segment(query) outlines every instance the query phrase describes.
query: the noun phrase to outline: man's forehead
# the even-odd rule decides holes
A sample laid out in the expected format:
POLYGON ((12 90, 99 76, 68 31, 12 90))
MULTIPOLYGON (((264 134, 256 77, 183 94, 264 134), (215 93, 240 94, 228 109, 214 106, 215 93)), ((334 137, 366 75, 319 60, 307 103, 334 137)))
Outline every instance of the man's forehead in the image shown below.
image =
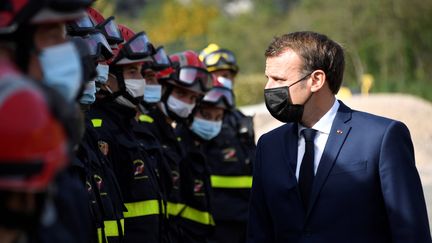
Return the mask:
POLYGON ((279 55, 274 57, 268 57, 266 60, 266 75, 270 75, 268 74, 279 76, 286 75, 287 73, 291 73, 293 72, 302 70, 303 64, 302 60, 298 54, 297 54, 293 51, 289 49, 279 55))

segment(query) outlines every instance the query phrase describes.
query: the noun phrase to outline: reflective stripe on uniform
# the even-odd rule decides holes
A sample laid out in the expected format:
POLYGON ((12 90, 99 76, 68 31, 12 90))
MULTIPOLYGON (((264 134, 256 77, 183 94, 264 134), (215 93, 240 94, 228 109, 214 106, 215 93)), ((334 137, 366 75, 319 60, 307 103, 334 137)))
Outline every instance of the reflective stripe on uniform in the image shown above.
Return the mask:
POLYGON ((211 175, 211 184, 213 188, 251 188, 252 186, 252 176, 223 176, 211 175))
MULTIPOLYGON (((117 236, 121 235, 120 234, 118 226, 117 220, 106 220, 108 221, 104 221, 105 233, 107 237, 117 236)), ((121 219, 120 221, 122 232, 124 232, 124 219, 121 219)))
POLYGON ((138 119, 140 119, 138 120, 142 122, 153 123, 154 121, 154 119, 148 115, 142 114, 141 114, 138 119))
POLYGON ((102 119, 91 119, 91 121, 93 125, 93 127, 101 127, 102 125, 102 119))
POLYGON ((101 228, 97 228, 98 242, 98 243, 102 243, 103 242, 102 239, 102 229, 101 228))
MULTIPOLYGON (((117 220, 106 220, 105 222, 104 220, 105 237, 113 237, 120 236, 120 231, 119 233, 118 227, 117 220)), ((97 228, 98 240, 99 243, 102 243, 103 241, 102 230, 101 228, 97 228)), ((124 232, 124 219, 121 219, 120 221, 122 232, 124 232)))
POLYGON ((183 218, 185 218, 202 224, 215 226, 214 220, 212 216, 209 212, 202 211, 186 206, 186 207, 182 212, 180 216, 183 218))
POLYGON ((127 218, 143 216, 151 215, 156 214, 160 214, 159 201, 157 200, 149 200, 145 201, 129 203, 124 204, 127 209, 127 212, 124 212, 124 217, 127 218))
POLYGON ((179 215, 181 211, 185 208, 185 205, 180 203, 177 203, 167 202, 167 209, 168 215, 172 215, 175 216, 179 215))

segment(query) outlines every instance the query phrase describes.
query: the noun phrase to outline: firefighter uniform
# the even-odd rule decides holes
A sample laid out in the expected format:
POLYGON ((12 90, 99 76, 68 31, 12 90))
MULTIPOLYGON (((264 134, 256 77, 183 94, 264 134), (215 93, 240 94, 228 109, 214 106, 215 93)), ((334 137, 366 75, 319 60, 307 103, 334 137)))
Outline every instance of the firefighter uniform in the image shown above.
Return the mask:
POLYGON ((99 138, 98 144, 102 152, 107 155, 117 179, 122 194, 126 210, 124 213, 124 242, 160 242, 160 219, 163 212, 161 192, 154 166, 158 162, 155 162, 153 157, 149 156, 145 150, 144 145, 138 141, 132 130, 131 122, 134 118, 136 113, 135 109, 128 108, 113 101, 98 101, 92 107, 88 114, 93 126, 98 134, 99 138))
POLYGON ((178 242, 182 234, 182 230, 179 226, 179 214, 184 208, 184 204, 181 195, 181 182, 180 163, 185 154, 184 150, 180 145, 173 129, 170 124, 166 122, 166 117, 159 109, 155 108, 150 110, 149 114, 142 115, 138 120, 139 123, 142 128, 152 132, 155 138, 159 140, 162 154, 165 165, 165 173, 161 175, 166 193, 166 206, 168 219, 167 220, 168 233, 167 242, 178 242))
POLYGON ((238 110, 233 110, 225 114, 221 131, 219 135, 206 144, 204 150, 207 157, 211 173, 211 182, 213 191, 212 204, 214 216, 216 224, 215 235, 212 239, 212 242, 245 242, 248 211, 249 196, 252 183, 252 166, 256 148, 254 140, 252 117, 245 116, 238 110))
POLYGON ((140 113, 136 120, 132 121, 132 128, 134 133, 138 139, 140 144, 142 144, 146 150, 147 153, 157 162, 154 166, 159 184, 161 188, 162 204, 163 209, 164 217, 161 218, 161 228, 162 242, 171 242, 169 234, 169 229, 167 207, 167 192, 169 188, 172 183, 171 176, 171 172, 162 150, 162 146, 160 144, 158 139, 154 135, 151 129, 152 125, 151 124, 155 121, 147 113, 140 113))
POLYGON ((89 206, 93 220, 93 226, 95 234, 94 241, 99 243, 106 242, 121 242, 124 234, 124 218, 123 214, 124 208, 122 197, 118 183, 107 157, 103 152, 105 148, 102 145, 99 149, 98 141, 100 140, 90 120, 86 120, 86 132, 83 138, 77 153, 77 158, 82 162, 85 167, 85 177, 84 182, 86 185, 89 198, 89 206))
POLYGON ((185 207, 180 214, 181 222, 181 226, 184 231, 183 238, 182 237, 183 242, 208 242, 209 237, 212 235, 215 225, 211 210, 211 195, 210 175, 206 160, 202 150, 201 141, 203 141, 194 134, 184 125, 180 125, 176 129, 177 134, 180 139, 180 143, 186 152, 186 155, 181 162, 182 188, 182 196, 184 200, 185 207))

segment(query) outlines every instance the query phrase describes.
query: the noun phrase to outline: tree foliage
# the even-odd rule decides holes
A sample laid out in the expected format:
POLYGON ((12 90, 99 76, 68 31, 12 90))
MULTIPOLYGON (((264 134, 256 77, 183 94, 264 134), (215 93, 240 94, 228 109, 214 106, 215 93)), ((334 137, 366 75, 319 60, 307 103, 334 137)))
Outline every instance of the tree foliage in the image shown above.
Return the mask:
MULTIPOLYGON (((170 53, 186 49, 202 50, 211 41, 234 51, 237 55, 240 68, 240 76, 248 74, 262 74, 265 66, 264 51, 274 36, 298 30, 310 30, 323 33, 342 44, 346 52, 346 62, 345 85, 357 90, 363 73, 373 74, 375 82, 373 91, 408 92, 417 94, 432 100, 432 92, 428 92, 432 85, 432 1, 416 0, 325 0, 282 0, 264 1, 254 0, 254 9, 250 12, 235 16, 227 16, 222 8, 227 1, 193 0, 185 1, 174 0, 154 1, 149 0, 137 18, 132 19, 121 15, 121 21, 129 24, 136 30, 145 29, 154 43, 164 45, 170 53)), ((97 5, 107 2, 112 4, 113 0, 98 0, 97 5)))

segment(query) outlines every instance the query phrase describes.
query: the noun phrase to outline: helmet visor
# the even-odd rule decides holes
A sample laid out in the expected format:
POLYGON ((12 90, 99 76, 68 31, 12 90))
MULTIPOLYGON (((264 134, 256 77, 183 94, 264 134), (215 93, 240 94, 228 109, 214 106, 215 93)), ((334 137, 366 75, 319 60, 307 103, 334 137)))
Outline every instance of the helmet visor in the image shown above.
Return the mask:
POLYGON ((154 46, 150 43, 148 38, 144 32, 140 32, 134 36, 127 42, 123 46, 119 54, 113 62, 113 63, 118 64, 123 64, 141 62, 152 60, 151 55, 154 54, 154 46))
POLYGON ((171 66, 171 64, 170 60, 163 47, 161 46, 156 49, 155 53, 152 57, 153 61, 152 68, 154 68, 156 70, 162 70, 167 68, 171 66))
POLYGON ((186 66, 187 67, 183 67, 179 68, 178 73, 178 78, 177 80, 181 83, 187 86, 191 86, 198 82, 200 84, 203 91, 207 91, 211 89, 212 87, 212 77, 210 73, 206 70, 201 68, 194 67, 190 67, 186 66))
POLYGON ((136 55, 150 55, 152 54, 151 49, 150 42, 147 36, 142 32, 133 37, 132 39, 125 44, 125 47, 131 52, 129 53, 131 56, 136 55))
POLYGON ((87 14, 81 18, 78 19, 73 22, 75 23, 77 27, 82 28, 91 28, 95 27, 95 25, 89 16, 87 14))
POLYGON ((107 60, 109 59, 113 56, 113 52, 110 46, 105 37, 102 33, 98 32, 94 32, 89 35, 89 36, 85 38, 86 41, 89 46, 90 51, 90 55, 94 57, 96 59, 103 59, 107 60))
POLYGON ((98 25, 98 27, 102 32, 105 36, 107 40, 110 44, 118 44, 123 42, 123 38, 115 21, 114 20, 114 16, 111 16, 103 22, 98 25))
POLYGON ((204 59, 204 61, 203 61, 206 66, 212 66, 216 65, 220 63, 223 63, 231 65, 236 65, 236 60, 234 55, 231 51, 225 50, 219 50, 217 51, 216 51, 207 55, 204 59))
POLYGON ((213 104, 217 104, 220 102, 225 102, 226 106, 230 108, 234 106, 234 100, 232 91, 224 88, 216 87, 211 89, 211 90, 207 92, 202 101, 205 102, 213 104))

